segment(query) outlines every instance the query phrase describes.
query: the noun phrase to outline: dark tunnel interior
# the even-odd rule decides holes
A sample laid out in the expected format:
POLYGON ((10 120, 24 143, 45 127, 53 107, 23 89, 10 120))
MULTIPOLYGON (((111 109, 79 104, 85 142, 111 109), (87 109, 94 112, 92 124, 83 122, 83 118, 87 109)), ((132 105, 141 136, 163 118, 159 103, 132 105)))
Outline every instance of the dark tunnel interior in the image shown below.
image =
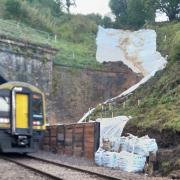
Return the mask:
POLYGON ((0 74, 0 85, 7 82, 6 78, 5 80, 0 74))

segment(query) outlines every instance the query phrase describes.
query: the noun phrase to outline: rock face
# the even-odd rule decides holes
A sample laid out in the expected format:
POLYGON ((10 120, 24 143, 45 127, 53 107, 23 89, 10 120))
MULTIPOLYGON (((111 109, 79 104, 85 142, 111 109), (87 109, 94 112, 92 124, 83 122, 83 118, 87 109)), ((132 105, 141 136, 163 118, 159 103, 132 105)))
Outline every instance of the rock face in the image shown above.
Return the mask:
POLYGON ((54 69, 53 90, 51 96, 52 107, 57 116, 57 121, 61 123, 73 122, 77 122, 90 107, 94 107, 98 104, 103 102, 109 98, 116 96, 140 80, 142 76, 138 75, 134 73, 126 66, 120 62, 114 63, 106 63, 104 67, 101 71, 96 71, 88 69, 77 69, 55 66, 54 69))
POLYGON ((5 36, 0 35, 0 71, 1 81, 5 80, 10 81, 20 81, 29 83, 34 85, 38 87, 46 93, 49 94, 51 90, 52 76, 52 57, 56 51, 56 50, 49 47, 41 46, 43 45, 34 44, 20 40, 15 39, 5 36))

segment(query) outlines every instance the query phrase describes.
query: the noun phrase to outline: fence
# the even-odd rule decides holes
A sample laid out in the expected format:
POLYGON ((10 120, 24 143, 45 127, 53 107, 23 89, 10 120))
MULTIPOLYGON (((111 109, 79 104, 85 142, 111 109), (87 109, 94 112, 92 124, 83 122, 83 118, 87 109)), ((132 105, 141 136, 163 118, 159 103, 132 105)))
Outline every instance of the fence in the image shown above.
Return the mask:
POLYGON ((99 146, 100 132, 100 123, 96 122, 92 123, 83 123, 75 124, 63 125, 51 126, 47 127, 47 128, 43 142, 43 150, 53 151, 57 153, 77 156, 84 157, 88 159, 94 159, 94 154, 97 150, 99 146))

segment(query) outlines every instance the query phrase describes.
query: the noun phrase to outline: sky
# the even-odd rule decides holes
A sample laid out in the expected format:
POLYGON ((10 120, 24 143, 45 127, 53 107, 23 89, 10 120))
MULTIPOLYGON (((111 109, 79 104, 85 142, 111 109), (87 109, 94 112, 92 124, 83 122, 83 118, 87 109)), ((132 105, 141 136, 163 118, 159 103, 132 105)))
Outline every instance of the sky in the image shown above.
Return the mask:
MULTIPOLYGON (((105 15, 110 15, 111 13, 111 9, 110 11, 109 4, 108 6, 110 0, 75 0, 76 2, 77 7, 75 7, 71 8, 71 12, 77 14, 75 13, 85 14, 96 13, 100 14, 104 16, 105 15)), ((167 16, 165 14, 161 13, 157 13, 156 21, 158 22, 162 21, 166 21, 167 20, 167 16)))
POLYGON ((108 7, 109 0, 76 0, 76 3, 77 7, 73 8, 71 8, 71 12, 76 13, 87 14, 94 13, 98 13, 102 15, 105 15, 110 13, 111 12, 109 6, 108 7))

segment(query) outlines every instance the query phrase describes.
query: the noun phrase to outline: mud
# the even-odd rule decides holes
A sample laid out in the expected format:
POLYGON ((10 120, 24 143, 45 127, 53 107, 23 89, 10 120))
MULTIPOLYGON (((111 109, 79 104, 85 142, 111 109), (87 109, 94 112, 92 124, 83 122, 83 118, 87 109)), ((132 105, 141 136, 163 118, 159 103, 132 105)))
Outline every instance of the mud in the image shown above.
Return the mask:
POLYGON ((151 138, 155 138, 157 142, 159 147, 162 148, 169 148, 177 146, 180 144, 180 132, 174 131, 173 131, 170 129, 168 129, 160 131, 156 129, 144 129, 140 128, 127 124, 123 132, 123 135, 127 135, 125 134, 130 133, 137 136, 142 136, 147 135, 151 138))

